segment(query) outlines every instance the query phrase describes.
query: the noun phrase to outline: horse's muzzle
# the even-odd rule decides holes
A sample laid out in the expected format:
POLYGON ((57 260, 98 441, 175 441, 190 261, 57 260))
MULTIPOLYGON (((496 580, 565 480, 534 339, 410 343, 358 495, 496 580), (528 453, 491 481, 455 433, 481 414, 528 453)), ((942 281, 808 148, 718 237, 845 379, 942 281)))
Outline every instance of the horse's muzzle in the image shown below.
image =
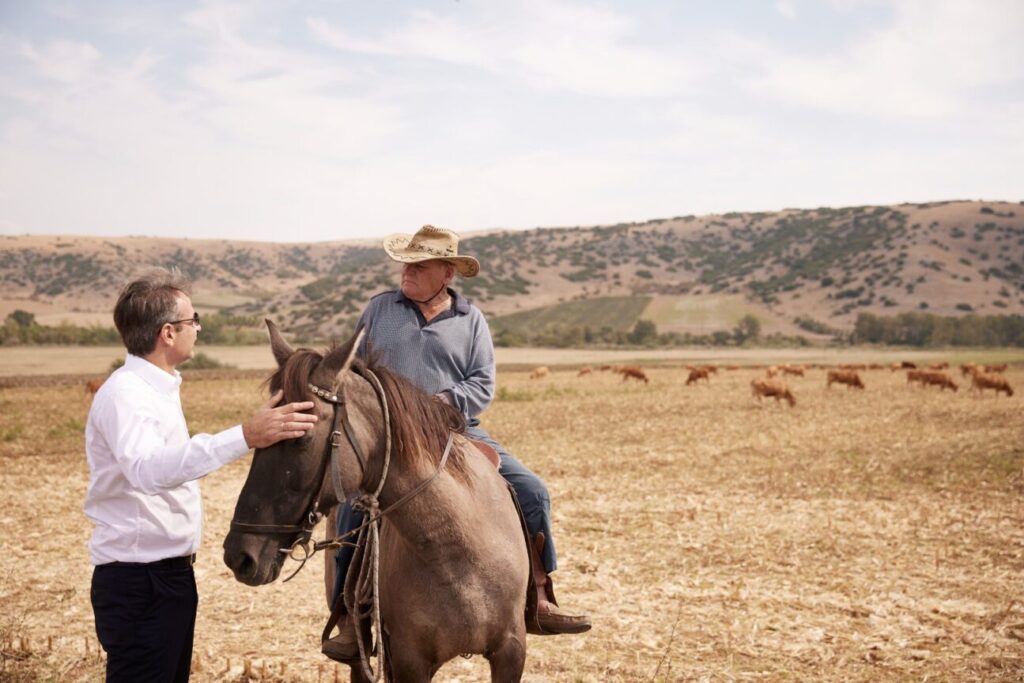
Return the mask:
POLYGON ((280 572, 284 557, 278 550, 275 537, 259 536, 231 531, 224 540, 224 562, 233 572, 236 580, 247 585, 254 586, 264 585, 275 580, 280 572))

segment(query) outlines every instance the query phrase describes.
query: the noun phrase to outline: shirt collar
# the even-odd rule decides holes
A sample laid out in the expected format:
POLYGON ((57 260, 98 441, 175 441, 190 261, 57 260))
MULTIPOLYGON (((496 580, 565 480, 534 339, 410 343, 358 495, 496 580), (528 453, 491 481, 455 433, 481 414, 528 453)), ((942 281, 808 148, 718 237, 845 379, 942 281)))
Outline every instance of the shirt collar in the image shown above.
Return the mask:
MULTIPOLYGON (((447 291, 453 301, 453 309, 455 313, 464 315, 470 313, 470 303, 467 299, 449 287, 447 291)), ((402 303, 412 306, 416 306, 416 303, 404 295, 401 289, 397 289, 393 299, 397 303, 402 303)))
POLYGON ((176 370, 171 375, 143 358, 128 353, 125 360, 125 368, 137 375, 159 392, 170 393, 178 389, 182 380, 180 373, 176 370))

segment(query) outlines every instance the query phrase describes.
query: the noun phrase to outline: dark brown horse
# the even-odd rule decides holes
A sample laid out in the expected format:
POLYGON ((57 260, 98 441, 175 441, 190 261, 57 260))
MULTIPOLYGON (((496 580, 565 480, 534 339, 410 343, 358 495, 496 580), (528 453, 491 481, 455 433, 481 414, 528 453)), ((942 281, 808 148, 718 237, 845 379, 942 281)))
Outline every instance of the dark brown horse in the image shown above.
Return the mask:
MULTIPOLYGON (((232 528, 224 542, 224 559, 239 581, 255 587, 277 579, 289 547, 310 531, 316 518, 350 494, 379 492, 378 501, 383 515, 379 539, 379 602, 384 672, 391 681, 429 681, 444 663, 459 654, 482 653, 489 661, 493 681, 520 681, 525 660, 526 640, 524 613, 530 565, 517 512, 504 480, 490 462, 461 434, 465 424, 461 415, 444 403, 432 399, 394 373, 354 360, 357 337, 323 355, 308 349, 291 350, 272 323, 267 321, 278 370, 270 379, 271 390, 284 389, 285 401, 314 400, 320 420, 308 436, 257 450, 236 507, 232 528), (447 462, 442 459, 452 433, 456 432, 447 462), (413 496, 391 507, 422 485, 413 496)), ((362 666, 352 665, 352 681, 365 680, 362 666)))

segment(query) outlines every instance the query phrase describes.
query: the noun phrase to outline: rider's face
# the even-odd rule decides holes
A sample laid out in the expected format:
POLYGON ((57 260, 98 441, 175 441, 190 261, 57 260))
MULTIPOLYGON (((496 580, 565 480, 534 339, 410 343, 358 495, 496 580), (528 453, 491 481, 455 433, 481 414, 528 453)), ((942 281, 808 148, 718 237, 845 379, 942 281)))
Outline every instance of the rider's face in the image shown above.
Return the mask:
POLYGON ((405 296, 416 301, 424 301, 435 296, 452 278, 454 269, 451 265, 441 259, 433 259, 427 261, 403 264, 401 275, 401 289, 405 296))

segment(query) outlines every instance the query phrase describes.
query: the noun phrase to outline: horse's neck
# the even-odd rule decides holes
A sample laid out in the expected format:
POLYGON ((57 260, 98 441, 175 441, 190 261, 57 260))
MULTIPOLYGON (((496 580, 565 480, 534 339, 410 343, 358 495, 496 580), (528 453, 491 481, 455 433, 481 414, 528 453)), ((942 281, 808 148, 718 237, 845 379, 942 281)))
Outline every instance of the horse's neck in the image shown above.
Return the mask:
MULTIPOLYGON (((480 512, 473 501, 481 491, 477 484, 478 477, 472 474, 469 479, 472 484, 444 469, 425 486, 386 517, 399 529, 403 536, 435 539, 451 534, 457 536, 458 520, 480 512)), ((415 472, 403 471, 389 476, 380 500, 382 510, 400 500, 435 475, 436 467, 426 468, 420 466, 415 472)))

